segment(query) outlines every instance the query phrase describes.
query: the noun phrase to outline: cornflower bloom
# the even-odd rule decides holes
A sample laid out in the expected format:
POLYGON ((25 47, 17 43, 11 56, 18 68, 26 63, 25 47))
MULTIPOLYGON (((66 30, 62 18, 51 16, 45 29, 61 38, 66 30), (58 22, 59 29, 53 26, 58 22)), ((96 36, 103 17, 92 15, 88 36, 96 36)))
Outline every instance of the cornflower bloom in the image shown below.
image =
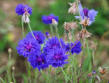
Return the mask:
POLYGON ((42 18, 42 22, 45 24, 51 24, 58 23, 58 16, 53 15, 55 14, 51 14, 48 16, 43 15, 42 18))
POLYGON ((57 48, 57 49, 52 51, 47 54, 47 62, 53 66, 54 67, 62 67, 63 65, 68 63, 66 60, 68 59, 68 55, 66 55, 65 50, 61 48, 57 48))
POLYGON ((17 5, 15 10, 18 15, 22 15, 22 21, 25 23, 29 23, 30 22, 29 17, 32 13, 32 8, 27 5, 21 4, 19 4, 17 5))
POLYGON ((18 46, 16 47, 18 54, 23 56, 26 57, 30 56, 32 54, 40 53, 40 50, 41 48, 37 41, 33 39, 25 38, 24 39, 19 41, 18 44, 18 46))
POLYGON ((42 69, 44 69, 48 67, 49 65, 47 62, 45 54, 43 53, 39 54, 37 53, 28 57, 28 60, 31 66, 35 69, 36 68, 40 71, 42 69))
POLYGON ((98 12, 93 9, 90 10, 86 8, 83 8, 80 2, 79 3, 78 7, 80 15, 81 16, 74 16, 78 19, 81 19, 81 23, 84 24, 85 22, 85 25, 90 25, 95 21, 95 18, 98 12), (87 23, 88 24, 86 24, 86 23, 87 23))
POLYGON ((26 38, 30 38, 34 39, 35 36, 36 41, 40 44, 43 44, 45 40, 45 35, 40 31, 31 31, 33 32, 33 35, 32 35, 31 32, 28 33, 26 37, 26 38), (32 36, 35 35, 34 36, 34 37, 32 36))

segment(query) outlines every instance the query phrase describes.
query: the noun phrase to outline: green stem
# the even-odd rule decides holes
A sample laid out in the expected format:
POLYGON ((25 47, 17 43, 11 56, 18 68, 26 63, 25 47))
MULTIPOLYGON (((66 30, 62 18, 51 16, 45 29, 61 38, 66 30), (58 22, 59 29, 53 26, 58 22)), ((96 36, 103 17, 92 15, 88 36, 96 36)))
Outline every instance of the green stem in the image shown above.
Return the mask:
POLYGON ((22 33, 23 37, 25 36, 24 29, 24 24, 21 18, 22 29, 22 33))
POLYGON ((68 83, 68 79, 69 79, 67 75, 64 71, 62 67, 61 68, 63 75, 64 73, 66 83, 68 83))
POLYGON ((35 40, 36 40, 36 39, 31 28, 30 23, 28 23, 28 26, 32 35, 35 40))
POLYGON ((15 75, 14 74, 14 70, 12 73, 12 76, 14 83, 16 83, 15 75))
POLYGON ((58 38, 60 38, 59 36, 58 29, 58 28, 55 24, 56 34, 58 38))
POLYGON ((53 30, 52 24, 50 24, 50 29, 52 37, 54 33, 53 30))
POLYGON ((0 83, 3 82, 1 83, 5 83, 3 79, 0 77, 1 82, 0 83))

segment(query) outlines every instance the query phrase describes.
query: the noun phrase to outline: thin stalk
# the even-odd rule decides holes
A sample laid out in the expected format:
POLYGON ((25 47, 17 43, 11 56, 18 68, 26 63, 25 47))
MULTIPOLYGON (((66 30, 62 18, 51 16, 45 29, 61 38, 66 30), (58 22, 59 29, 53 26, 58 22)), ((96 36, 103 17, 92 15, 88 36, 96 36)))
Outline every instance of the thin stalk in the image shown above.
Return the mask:
POLYGON ((54 26, 56 30, 56 34, 58 38, 60 38, 59 35, 58 31, 58 27, 56 25, 54 26))
POLYGON ((0 77, 0 81, 2 81, 0 83, 3 82, 1 83, 5 83, 3 79, 0 77))
POLYGON ((30 23, 28 23, 28 26, 33 37, 34 37, 35 41, 36 39, 33 33, 32 29, 30 25, 30 23))
POLYGON ((14 70, 12 73, 12 76, 14 83, 16 83, 15 75, 14 74, 14 70))
POLYGON ((25 36, 24 29, 24 24, 22 20, 22 17, 21 20, 22 28, 22 32, 23 38, 25 36))
POLYGON ((50 24, 50 30, 52 37, 54 34, 52 24, 50 24))
POLYGON ((66 83, 68 83, 68 79, 69 79, 67 75, 61 66, 62 73, 64 74, 64 75, 66 83))

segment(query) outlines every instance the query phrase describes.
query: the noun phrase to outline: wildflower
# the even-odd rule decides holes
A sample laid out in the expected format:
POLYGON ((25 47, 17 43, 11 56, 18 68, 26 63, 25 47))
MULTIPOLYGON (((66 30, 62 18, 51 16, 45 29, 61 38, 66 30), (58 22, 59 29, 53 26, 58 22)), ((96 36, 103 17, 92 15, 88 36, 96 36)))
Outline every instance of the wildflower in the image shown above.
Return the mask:
POLYGON ((74 29, 78 27, 76 22, 65 22, 64 25, 64 29, 67 31, 71 31, 69 30, 74 29))
POLYGON ((75 14, 77 13, 77 7, 76 2, 72 3, 69 3, 70 7, 68 11, 68 13, 75 14))
POLYGON ((47 62, 53 66, 54 67, 62 67, 63 65, 69 63, 66 61, 64 61, 68 59, 68 55, 65 54, 65 50, 64 50, 61 48, 57 48, 57 49, 50 52, 49 53, 47 56, 47 62))
POLYGON ((51 49, 56 49, 57 47, 60 48, 61 47, 59 39, 57 37, 53 37, 49 39, 48 40, 45 45, 44 49, 45 51, 45 49, 49 51, 51 49))
POLYGON ((42 20, 44 24, 49 24, 58 23, 58 16, 54 16, 54 14, 50 14, 49 16, 45 16, 45 15, 42 16, 42 20))
POLYGON ((68 52, 70 51, 71 47, 71 43, 67 43, 65 46, 65 51, 68 52))
POLYGON ((77 40, 75 43, 72 43, 71 48, 71 53, 74 54, 74 53, 79 54, 81 51, 82 50, 81 47, 82 46, 80 41, 77 40))
POLYGON ((27 12, 30 16, 32 13, 32 8, 27 5, 21 4, 19 4, 17 5, 15 10, 18 15, 20 15, 27 14, 27 12))
MULTIPOLYGON (((35 37, 35 38, 39 44, 43 44, 45 40, 45 35, 40 31, 33 31, 33 33, 35 37)), ((34 39, 33 34, 32 36, 31 32, 29 32, 26 37, 29 38, 30 38, 34 39)))
POLYGON ((106 72, 106 69, 105 68, 99 67, 99 71, 103 76, 106 72))
POLYGON ((96 71, 94 70, 93 69, 92 74, 96 74, 96 71))
POLYGON ((43 69, 47 68, 49 64, 47 62, 45 54, 41 53, 43 54, 37 54, 37 53, 34 55, 32 55, 28 57, 28 60, 30 64, 33 68, 38 68, 40 72, 41 69, 43 69))
POLYGON ((89 17, 87 20, 86 18, 79 23, 81 24, 85 27, 89 25, 89 17))
POLYGON ((45 32, 46 37, 49 38, 50 36, 49 32, 45 32))
POLYGON ((77 34, 77 38, 78 40, 82 39, 89 38, 92 34, 85 29, 83 29, 77 34))
POLYGON ((38 44, 36 40, 27 38, 23 38, 25 39, 21 40, 18 42, 18 46, 16 47, 18 54, 23 56, 26 57, 30 56, 32 54, 40 53, 40 49, 41 49, 40 45, 38 44))
POLYGON ((78 7, 80 14, 80 16, 74 16, 78 19, 81 19, 82 22, 84 20, 85 22, 87 18, 87 21, 90 21, 86 23, 89 25, 91 25, 95 20, 95 18, 98 12, 93 9, 89 10, 87 8, 83 8, 80 2, 79 1, 79 6, 78 7))
POLYGON ((32 8, 27 5, 22 4, 18 4, 16 7, 16 9, 15 9, 17 14, 20 15, 22 15, 22 21, 25 23, 29 23, 30 21, 29 17, 32 13, 32 8))

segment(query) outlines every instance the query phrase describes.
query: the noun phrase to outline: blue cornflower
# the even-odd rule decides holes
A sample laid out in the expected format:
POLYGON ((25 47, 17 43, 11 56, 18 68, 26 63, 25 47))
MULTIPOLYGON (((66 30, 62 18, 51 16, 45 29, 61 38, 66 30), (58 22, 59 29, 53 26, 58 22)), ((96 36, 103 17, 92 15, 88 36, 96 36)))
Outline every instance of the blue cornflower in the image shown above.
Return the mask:
POLYGON ((43 15, 42 18, 42 22, 45 24, 52 24, 52 23, 54 19, 57 23, 58 21, 58 16, 54 16, 54 14, 51 14, 48 16, 43 15))
POLYGON ((68 42, 65 46, 65 51, 68 52, 69 52, 71 48, 71 44, 69 43, 68 42))
POLYGON ((68 63, 66 60, 68 59, 68 55, 65 54, 65 50, 61 48, 57 48, 57 49, 52 51, 47 54, 47 62, 53 66, 54 67, 62 67, 63 65, 68 63))
POLYGON ((32 39, 24 38, 24 39, 19 41, 18 44, 18 46, 16 47, 18 54, 23 56, 26 57, 30 56, 32 54, 40 53, 40 49, 41 49, 40 45, 38 44, 36 40, 32 39))
POLYGON ((43 53, 41 54, 37 54, 37 53, 34 55, 32 55, 28 57, 28 60, 30 64, 33 68, 38 68, 40 72, 41 69, 44 69, 48 67, 49 65, 47 62, 46 57, 43 53))
POLYGON ((80 41, 77 40, 76 42, 71 44, 71 53, 74 54, 74 53, 78 54, 82 51, 81 46, 82 46, 80 41))
POLYGON ((60 48, 61 47, 59 39, 55 36, 56 37, 49 38, 45 45, 45 48, 50 49, 56 49, 57 47, 60 48))
POLYGON ((21 4, 19 4, 17 5, 15 10, 18 15, 22 15, 26 13, 26 14, 30 14, 31 16, 32 12, 32 8, 27 5, 21 4))
POLYGON ((49 32, 45 32, 46 37, 49 38, 50 37, 50 33, 49 32))
MULTIPOLYGON (((33 33, 36 39, 39 44, 43 44, 45 40, 45 35, 40 31, 33 31, 33 33)), ((34 38, 31 32, 29 32, 26 37, 26 38, 30 38, 34 39, 34 38)))
POLYGON ((83 8, 80 2, 78 6, 78 7, 80 14, 80 16, 74 16, 78 19, 81 19, 82 21, 86 19, 89 19, 89 21, 88 25, 91 25, 95 20, 95 18, 98 12, 93 9, 89 10, 87 8, 83 8))

